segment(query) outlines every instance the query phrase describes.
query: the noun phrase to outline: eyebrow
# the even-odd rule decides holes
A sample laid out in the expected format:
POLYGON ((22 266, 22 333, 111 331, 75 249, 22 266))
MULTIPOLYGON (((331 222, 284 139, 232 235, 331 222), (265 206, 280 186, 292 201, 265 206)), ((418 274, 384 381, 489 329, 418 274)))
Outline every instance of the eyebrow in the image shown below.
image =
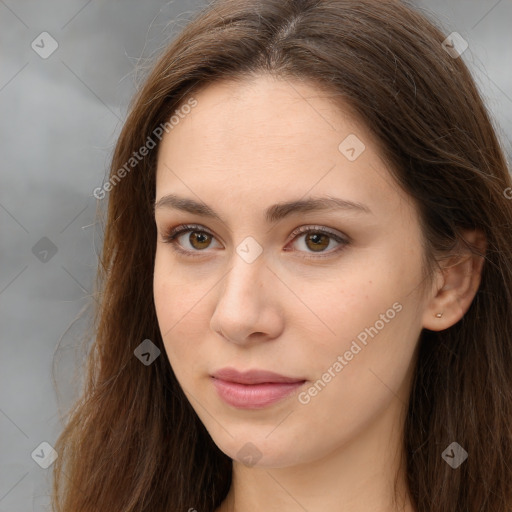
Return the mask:
MULTIPOLYGON (((316 211, 337 210, 348 210, 361 213, 372 214, 371 210, 364 204, 330 196, 301 199, 278 203, 268 207, 265 211, 265 216, 267 223, 275 223, 292 214, 316 211)), ((217 213, 205 204, 191 199, 178 196, 173 194, 162 196, 154 205, 154 211, 164 208, 169 209, 175 209, 202 216, 223 221, 217 213)))

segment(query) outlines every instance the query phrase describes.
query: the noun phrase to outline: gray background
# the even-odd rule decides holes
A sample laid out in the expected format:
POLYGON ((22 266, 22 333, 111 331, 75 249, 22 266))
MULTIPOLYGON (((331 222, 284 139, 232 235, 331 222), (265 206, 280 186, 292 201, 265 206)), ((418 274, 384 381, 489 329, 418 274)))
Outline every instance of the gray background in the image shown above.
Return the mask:
MULTIPOLYGON (((177 34, 201 2, 151 0, 143 2, 132 0, 94 1, 90 0, 32 1, 0 0, 0 135, 1 144, 0 231, 0 313, 1 317, 0 398, 0 512, 42 511, 47 509, 52 469, 42 469, 30 456, 43 440, 53 445, 60 431, 58 404, 65 410, 79 388, 79 382, 71 383, 75 361, 84 359, 78 347, 92 302, 91 293, 102 232, 95 220, 96 201, 91 192, 103 182, 112 151, 137 80, 147 67, 147 60, 177 34), (47 32, 59 43, 56 52, 43 60, 30 45, 43 32, 47 32), (59 386, 58 402, 52 380, 52 363, 55 356, 55 375, 59 386), (80 311, 86 315, 77 321, 80 311)), ((458 31, 470 44, 464 56, 493 115, 510 162, 512 117, 512 3, 508 0, 434 1, 416 3, 443 23, 446 35, 458 31)))

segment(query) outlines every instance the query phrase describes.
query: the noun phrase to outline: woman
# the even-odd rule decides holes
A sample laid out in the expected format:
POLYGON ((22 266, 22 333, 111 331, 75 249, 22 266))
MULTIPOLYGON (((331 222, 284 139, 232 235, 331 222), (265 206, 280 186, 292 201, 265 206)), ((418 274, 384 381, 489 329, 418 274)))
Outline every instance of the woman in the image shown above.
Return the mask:
POLYGON ((99 199, 109 192, 107 221, 98 282, 99 305, 86 387, 56 445, 54 505, 55 511, 179 511, 329 510, 350 511, 504 511, 512 508, 512 379, 509 370, 512 364, 512 208, 508 168, 490 119, 455 43, 424 17, 399 1, 223 0, 212 4, 185 28, 159 59, 134 101, 115 150, 108 182, 94 193, 99 199))

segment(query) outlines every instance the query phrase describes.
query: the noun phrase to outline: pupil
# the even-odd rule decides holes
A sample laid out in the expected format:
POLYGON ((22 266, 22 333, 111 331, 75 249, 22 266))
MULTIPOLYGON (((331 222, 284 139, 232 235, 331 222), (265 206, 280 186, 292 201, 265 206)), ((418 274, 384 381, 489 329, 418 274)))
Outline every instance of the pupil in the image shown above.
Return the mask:
POLYGON ((195 237, 196 243, 200 244, 204 244, 207 243, 207 235, 203 233, 194 232, 190 234, 193 235, 195 237))
MULTIPOLYGON (((322 236, 324 239, 328 238, 326 235, 322 234, 311 234, 313 235, 309 235, 308 239, 313 242, 314 246, 317 250, 319 248, 321 249, 326 247, 326 243, 322 244, 321 242, 322 236)), ((328 241, 327 244, 328 246, 328 241)))

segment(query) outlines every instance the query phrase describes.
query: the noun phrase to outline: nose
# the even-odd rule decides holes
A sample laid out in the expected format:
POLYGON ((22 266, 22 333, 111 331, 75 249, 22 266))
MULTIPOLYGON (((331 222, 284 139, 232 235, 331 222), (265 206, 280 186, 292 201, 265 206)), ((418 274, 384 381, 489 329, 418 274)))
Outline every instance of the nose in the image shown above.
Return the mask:
POLYGON ((283 316, 278 299, 278 281, 261 256, 255 262, 247 263, 235 253, 233 257, 233 265, 222 280, 217 289, 218 298, 215 309, 210 322, 210 328, 221 335, 226 341, 242 345, 274 339, 278 337, 283 328, 283 316))

